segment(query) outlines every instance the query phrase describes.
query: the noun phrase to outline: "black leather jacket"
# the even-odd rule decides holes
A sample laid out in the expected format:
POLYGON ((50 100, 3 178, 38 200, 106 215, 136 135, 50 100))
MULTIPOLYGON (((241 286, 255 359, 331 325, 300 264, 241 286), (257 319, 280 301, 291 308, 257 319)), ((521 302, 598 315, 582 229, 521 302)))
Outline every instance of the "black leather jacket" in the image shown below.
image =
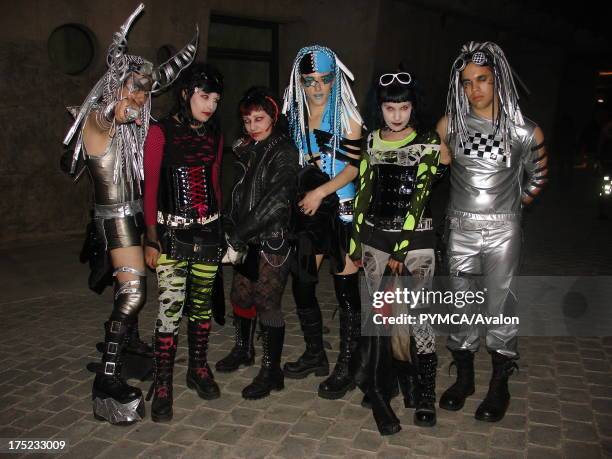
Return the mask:
POLYGON ((296 181, 298 169, 298 153, 292 142, 283 134, 273 133, 261 143, 241 143, 233 147, 237 158, 235 166, 237 169, 235 183, 232 191, 230 207, 224 218, 224 224, 229 242, 235 249, 244 248, 246 244, 258 244, 271 240, 286 239, 289 234, 291 211, 291 205, 296 197, 296 181))

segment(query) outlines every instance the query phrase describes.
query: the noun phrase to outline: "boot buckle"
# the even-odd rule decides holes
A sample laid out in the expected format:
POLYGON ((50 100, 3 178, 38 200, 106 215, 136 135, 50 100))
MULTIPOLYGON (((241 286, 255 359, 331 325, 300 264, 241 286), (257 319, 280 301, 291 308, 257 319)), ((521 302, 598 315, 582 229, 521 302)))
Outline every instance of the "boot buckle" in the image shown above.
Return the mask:
POLYGON ((122 323, 119 321, 111 321, 110 332, 113 333, 118 333, 120 332, 122 323))
POLYGON ((115 373, 116 363, 114 362, 107 362, 105 363, 104 374, 107 375, 114 375, 115 373))
POLYGON ((116 355, 118 352, 118 343, 112 342, 108 342, 107 344, 107 348, 106 350, 108 354, 112 355, 116 355))

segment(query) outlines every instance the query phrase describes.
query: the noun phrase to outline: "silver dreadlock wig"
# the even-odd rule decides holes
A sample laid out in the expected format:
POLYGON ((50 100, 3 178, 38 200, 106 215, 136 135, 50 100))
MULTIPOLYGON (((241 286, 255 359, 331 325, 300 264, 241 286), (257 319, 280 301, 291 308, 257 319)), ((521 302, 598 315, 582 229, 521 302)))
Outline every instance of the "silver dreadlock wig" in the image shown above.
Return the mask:
MULTIPOLYGON (((344 65, 333 51, 326 47, 315 45, 300 49, 293 63, 289 84, 284 93, 282 113, 286 115, 288 119, 290 133, 299 150, 306 151, 305 116, 310 115, 305 92, 301 82, 301 73, 330 73, 334 75, 334 82, 328 102, 331 116, 330 122, 332 138, 333 159, 331 164, 335 165, 335 152, 339 147, 343 131, 349 133, 351 132, 349 119, 353 119, 359 126, 363 123, 357 107, 356 101, 351 89, 349 80, 353 81, 354 77, 348 68, 344 65)), ((300 161, 303 165, 304 158, 301 154, 300 161)))
POLYGON ((513 76, 513 72, 501 48, 493 42, 478 43, 472 41, 462 46, 460 55, 454 61, 451 71, 449 89, 447 97, 446 114, 448 120, 447 131, 447 137, 457 135, 461 146, 467 142, 468 136, 465 118, 470 109, 468 100, 461 82, 461 71, 471 62, 477 65, 490 67, 494 76, 494 86, 500 106, 495 120, 493 120, 495 131, 501 134, 504 145, 508 145, 509 138, 513 125, 524 125, 524 120, 518 103, 519 97, 513 76))
MULTIPOLYGON (((157 93, 167 88, 177 78, 181 71, 194 61, 199 37, 197 27, 195 37, 181 50, 167 61, 156 68, 142 57, 126 54, 127 44, 127 35, 132 24, 144 8, 144 4, 140 4, 115 34, 107 54, 107 71, 92 89, 82 105, 78 109, 68 108, 75 117, 75 121, 64 139, 64 144, 68 145, 78 130, 78 136, 72 160, 71 172, 74 173, 79 155, 83 150, 82 145, 85 122, 92 111, 108 107, 120 100, 123 86, 127 79, 134 73, 139 74, 150 81, 150 93, 157 93)), ((135 123, 117 124, 113 126, 114 136, 117 140, 117 156, 115 161, 113 179, 116 184, 122 177, 129 178, 140 187, 140 181, 144 179, 143 164, 143 148, 149 125, 151 108, 151 100, 149 96, 139 116, 142 121, 140 127, 135 123)))

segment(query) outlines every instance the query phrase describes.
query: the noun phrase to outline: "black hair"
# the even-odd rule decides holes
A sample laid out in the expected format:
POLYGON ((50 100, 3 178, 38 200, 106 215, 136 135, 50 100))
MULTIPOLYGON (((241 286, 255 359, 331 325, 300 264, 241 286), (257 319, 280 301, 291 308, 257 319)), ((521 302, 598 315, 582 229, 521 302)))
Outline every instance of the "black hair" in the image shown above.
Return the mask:
POLYGON ((254 110, 264 110, 274 121, 273 131, 288 134, 288 124, 285 115, 282 114, 282 106, 277 98, 268 87, 254 86, 247 90, 239 102, 238 109, 239 122, 242 127, 242 134, 247 135, 244 126, 243 117, 254 110))
MULTIPOLYGON (((223 76, 216 68, 208 64, 199 62, 191 65, 182 73, 176 85, 178 104, 176 112, 181 122, 188 124, 197 123, 193 117, 190 106, 190 100, 194 93, 196 87, 208 93, 214 93, 223 94, 223 76)), ((215 110, 213 114, 205 124, 209 128, 215 133, 220 133, 220 120, 219 111, 215 110)))
POLYGON ((411 102, 412 106, 412 112, 408 123, 416 132, 422 127, 421 106, 422 104, 420 90, 418 83, 412 75, 412 81, 408 84, 402 84, 396 79, 390 84, 386 86, 381 86, 378 77, 375 82, 376 87, 375 91, 376 97, 375 115, 373 118, 374 123, 372 129, 380 129, 386 127, 382 111, 382 104, 386 102, 398 103, 405 102, 411 102))

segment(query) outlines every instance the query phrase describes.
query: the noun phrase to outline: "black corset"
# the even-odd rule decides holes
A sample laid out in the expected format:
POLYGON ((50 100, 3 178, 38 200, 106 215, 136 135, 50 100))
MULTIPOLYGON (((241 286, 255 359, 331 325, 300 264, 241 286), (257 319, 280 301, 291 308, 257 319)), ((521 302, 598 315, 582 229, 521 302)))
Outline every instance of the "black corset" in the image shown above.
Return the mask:
POLYGON ((372 199, 366 217, 376 228, 384 230, 401 230, 405 219, 416 184, 416 176, 417 166, 403 166, 388 164, 377 164, 373 166, 374 172, 372 199))
POLYGON ((215 198, 211 180, 211 166, 163 166, 161 170, 159 188, 159 210, 163 213, 193 219, 208 217, 218 212, 217 203, 215 198))

